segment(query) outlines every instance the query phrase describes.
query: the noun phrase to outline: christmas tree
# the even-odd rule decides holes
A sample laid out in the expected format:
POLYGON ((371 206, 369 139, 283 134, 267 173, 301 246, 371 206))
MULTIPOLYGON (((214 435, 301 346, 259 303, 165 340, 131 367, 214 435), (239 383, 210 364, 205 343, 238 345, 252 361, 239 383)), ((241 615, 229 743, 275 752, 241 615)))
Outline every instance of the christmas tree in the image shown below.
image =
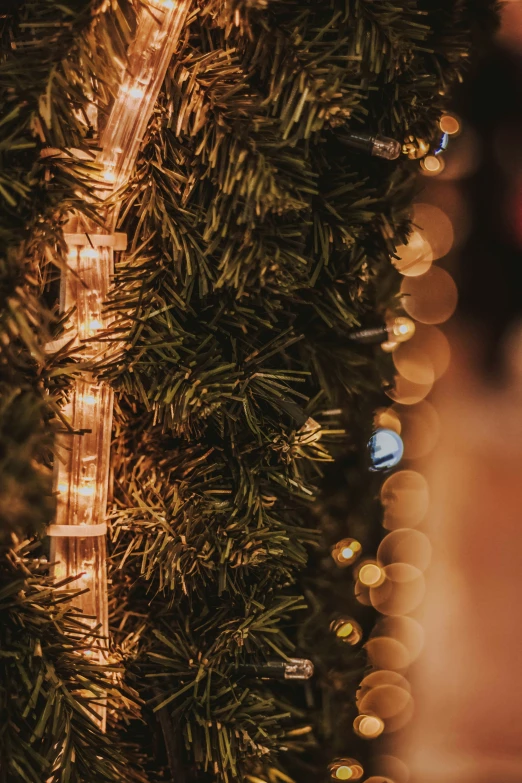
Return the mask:
POLYGON ((365 345, 362 327, 384 337, 401 314, 393 257, 397 246, 407 241, 418 162, 440 135, 437 125, 453 83, 463 78, 475 26, 493 5, 406 0, 399 6, 385 0, 314 3, 159 0, 37 0, 2 4, 1 24, 0 217, 0 518, 0 782, 205 781, 272 783, 328 779, 335 758, 357 758, 365 768, 372 749, 352 732, 355 693, 366 666, 354 615, 366 632, 374 619, 353 600, 352 550, 338 545, 351 535, 371 554, 379 537, 378 477, 370 472, 366 446, 392 365, 379 345, 365 345), (116 256, 110 291, 101 284, 87 317, 82 309, 94 289, 81 270, 109 269, 116 256), (78 482, 93 478, 93 490, 70 478, 91 437, 93 456, 78 482), (105 506, 108 485, 108 582, 105 586, 105 506), (87 538, 62 530, 75 513, 87 538), (96 412, 82 420, 80 400, 96 412), (108 598, 110 640, 102 614, 108 598))

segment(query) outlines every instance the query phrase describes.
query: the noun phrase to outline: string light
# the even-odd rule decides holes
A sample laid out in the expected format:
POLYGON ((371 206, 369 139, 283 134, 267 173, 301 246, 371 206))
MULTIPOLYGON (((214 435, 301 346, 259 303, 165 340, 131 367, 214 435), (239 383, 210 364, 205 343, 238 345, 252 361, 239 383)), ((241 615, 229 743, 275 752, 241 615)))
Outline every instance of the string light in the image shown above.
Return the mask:
POLYGON ((461 129, 460 123, 458 119, 455 115, 450 114, 446 114, 441 117, 439 122, 439 126, 442 132, 447 134, 451 136, 455 136, 459 134, 461 129))
POLYGON ((439 156, 432 155, 428 155, 427 157, 420 161, 420 167, 423 174, 427 176, 435 176, 439 174, 443 171, 445 167, 445 163, 443 158, 439 156))
POLYGON ((373 588, 380 586, 385 582, 386 578, 385 571, 379 566, 377 562, 369 561, 362 564, 358 570, 357 577, 361 584, 373 588))
POLYGON ((339 759, 329 765, 330 776, 333 780, 346 781, 348 780, 353 781, 358 780, 363 776, 364 772, 362 765, 354 759, 339 759))
POLYGON ((362 545, 356 540, 351 538, 347 538, 340 541, 332 548, 331 553, 332 556, 337 565, 343 567, 351 565, 358 559, 362 551, 362 545))
POLYGON ((360 642, 363 635, 361 626, 352 618, 342 618, 333 621, 330 626, 330 630, 343 642, 348 644, 354 646, 360 642))
POLYGON ((361 714, 355 718, 353 725, 354 730, 357 735, 364 739, 375 739, 383 733, 385 726, 384 721, 376 715, 361 714))

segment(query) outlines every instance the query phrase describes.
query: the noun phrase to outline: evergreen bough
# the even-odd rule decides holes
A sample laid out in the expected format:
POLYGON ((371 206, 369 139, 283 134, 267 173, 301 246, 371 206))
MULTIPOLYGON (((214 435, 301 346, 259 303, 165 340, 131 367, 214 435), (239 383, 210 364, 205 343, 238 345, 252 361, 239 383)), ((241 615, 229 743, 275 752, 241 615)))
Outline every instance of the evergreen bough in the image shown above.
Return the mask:
POLYGON ((382 322, 386 308, 396 306, 397 276, 389 259, 409 234, 416 163, 382 161, 353 151, 347 142, 352 130, 432 140, 451 85, 461 78, 470 50, 470 29, 491 11, 493 3, 356 0, 314 2, 271 0, 207 0, 194 3, 143 143, 134 177, 122 195, 121 228, 130 238, 130 250, 118 263, 109 308, 115 318, 106 359, 95 369, 116 391, 110 562, 113 665, 99 668, 79 655, 87 646, 81 617, 69 604, 75 584, 53 588, 45 563, 44 525, 52 519, 51 447, 70 379, 88 368, 80 352, 45 353, 45 343, 60 333, 63 321, 56 308, 57 266, 66 258, 62 227, 70 210, 95 217, 91 163, 40 155, 42 148, 93 148, 95 134, 84 111, 95 94, 103 121, 134 26, 136 7, 124 0, 11 1, 1 13, 0 228, 0 705, 6 718, 0 730, 0 780, 63 783, 140 780, 276 782, 323 780, 333 756, 366 754, 350 731, 355 690, 365 666, 364 654, 339 644, 327 628, 337 610, 349 611, 353 586, 328 557, 328 546, 350 532, 370 547, 378 535, 378 505, 362 452, 389 368, 379 352, 349 343, 348 335, 357 325, 382 322), (313 658, 318 676, 305 687, 254 679, 241 672, 243 664, 296 655, 313 658), (104 736, 87 714, 103 687, 109 688, 109 731, 104 736))

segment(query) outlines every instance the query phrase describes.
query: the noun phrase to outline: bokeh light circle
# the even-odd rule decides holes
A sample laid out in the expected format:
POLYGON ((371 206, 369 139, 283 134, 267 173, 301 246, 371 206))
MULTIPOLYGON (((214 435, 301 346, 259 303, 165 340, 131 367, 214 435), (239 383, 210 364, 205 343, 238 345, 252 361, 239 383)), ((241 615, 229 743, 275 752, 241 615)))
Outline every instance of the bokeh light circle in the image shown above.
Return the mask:
POLYGON ((442 331, 435 326, 417 323, 415 333, 409 341, 401 344, 393 356, 393 360, 398 373, 403 377, 413 382, 423 384, 429 384, 438 379, 445 373, 450 363, 451 353, 449 343, 442 331))
POLYGON ((433 383, 425 384, 421 384, 410 381, 399 375, 395 377, 393 388, 387 389, 386 394, 389 398, 396 402, 406 405, 415 405, 425 398, 431 391, 433 383))
POLYGON ((422 522, 428 511, 430 499, 429 494, 429 488, 426 480, 420 473, 410 470, 404 470, 395 473, 386 479, 381 489, 381 500, 384 510, 383 525, 386 529, 391 530, 406 527, 416 527, 422 522))
POLYGON ((453 314, 456 308, 458 299, 457 288, 453 279, 449 273, 440 267, 432 266, 426 273, 418 277, 404 277, 401 286, 401 300, 403 308, 411 317, 424 324, 438 324, 447 321, 453 314))
POLYGON ((394 411, 400 416, 404 449, 404 457, 409 460, 422 458, 428 455, 435 447, 439 439, 441 427, 439 416, 433 405, 425 401, 421 401, 414 406, 404 406, 398 405, 394 406, 394 411))
POLYGON ((424 274, 431 266, 433 259, 433 252, 429 243, 423 234, 419 230, 414 230, 411 234, 406 244, 397 247, 394 258, 392 258, 392 262, 396 269, 404 276, 416 276, 424 274))
POLYGON ((370 588, 370 599, 373 607, 382 614, 391 615, 404 615, 408 614, 418 607, 424 598, 425 590, 425 580, 422 572, 414 566, 404 563, 394 563, 382 568, 387 578, 381 585, 370 588))
POLYGON ((421 571, 425 571, 431 561, 432 549, 429 539, 423 532, 409 528, 401 528, 388 533, 381 542, 378 549, 377 556, 380 563, 386 566, 395 563, 406 563, 415 567, 421 571))
POLYGON ((423 628, 419 622, 413 618, 406 616, 382 617, 377 623, 372 633, 372 637, 390 637, 401 643, 407 651, 409 656, 409 666, 418 658, 424 647, 425 633, 423 628))
POLYGON ((429 244, 433 254, 433 261, 445 256, 451 250, 454 240, 454 234, 452 222, 446 213, 439 207, 432 204, 424 203, 416 203, 413 208, 413 226, 415 230, 419 231, 429 244))

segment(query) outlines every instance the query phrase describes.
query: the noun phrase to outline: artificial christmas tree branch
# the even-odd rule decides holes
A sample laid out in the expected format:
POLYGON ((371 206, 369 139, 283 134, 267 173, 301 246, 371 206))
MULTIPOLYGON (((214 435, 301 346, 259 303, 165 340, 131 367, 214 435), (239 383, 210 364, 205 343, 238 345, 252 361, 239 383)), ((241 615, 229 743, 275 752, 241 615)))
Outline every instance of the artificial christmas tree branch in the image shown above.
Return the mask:
MULTIPOLYGON (((193 3, 142 142, 133 176, 117 191, 123 205, 117 222, 102 228, 99 167, 92 164, 95 130, 89 110, 95 92, 103 117, 117 94, 140 3, 22 2, 1 28, 5 161, 1 181, 2 285, 9 303, 0 322, 6 403, 0 434, 9 471, 0 506, 9 509, 9 530, 32 531, 51 517, 49 454, 63 401, 86 372, 96 372, 96 384, 115 396, 114 430, 110 610, 114 644, 125 662, 124 681, 138 691, 142 722, 121 693, 108 711, 108 741, 89 717, 89 739, 63 773, 76 783, 124 780, 144 769, 151 783, 183 774, 187 782, 323 780, 334 757, 368 755, 351 729, 350 705, 367 660, 361 651, 339 642, 330 625, 354 591, 348 569, 337 569, 328 548, 354 531, 369 552, 376 538, 375 478, 352 464, 367 438, 388 366, 379 349, 350 342, 354 329, 382 326, 387 308, 395 308, 396 276, 389 258, 407 237, 413 188, 412 162, 378 160, 347 146, 350 134, 384 135, 400 143, 409 135, 426 138, 433 134, 449 83, 461 76, 473 12, 459 3, 406 2, 398 9, 386 2, 354 1, 340 6, 228 1, 193 3), (55 263, 68 266, 63 228, 71 212, 79 216, 79 225, 66 234, 126 233, 130 250, 117 264, 111 299, 91 320, 105 323, 96 356, 71 344, 46 355, 44 345, 60 336, 64 321, 51 306, 56 287, 55 263), (270 660, 313 658, 317 676, 303 685, 255 676, 270 660), (91 160, 40 156, 40 147, 86 150, 91 160), (350 516, 360 496, 360 519, 350 516), (20 503, 8 504, 15 488, 20 503)), ((24 685, 9 690, 7 672, 0 682, 0 693, 17 705, 1 753, 12 756, 7 736, 19 758, 31 747, 33 726, 40 725, 45 740, 30 783, 44 781, 49 764, 60 781, 59 759, 75 723, 51 724, 48 704, 38 701, 27 719, 27 693, 35 690, 40 670, 30 669, 24 685)), ((20 650, 19 604, 12 608, 9 638, 2 636, 2 650, 20 650)), ((105 187, 118 184, 118 161, 109 159, 105 187)), ((3 765, 5 781, 18 781, 19 769, 3 765)), ((58 657, 66 644, 65 633, 51 643, 58 657)), ((31 632, 22 649, 32 651, 36 634, 31 632)), ((16 577, 1 561, 8 587, 16 577)), ((108 667, 81 659, 98 673, 108 667)), ((372 624, 368 616, 360 623, 364 634, 372 624)))

